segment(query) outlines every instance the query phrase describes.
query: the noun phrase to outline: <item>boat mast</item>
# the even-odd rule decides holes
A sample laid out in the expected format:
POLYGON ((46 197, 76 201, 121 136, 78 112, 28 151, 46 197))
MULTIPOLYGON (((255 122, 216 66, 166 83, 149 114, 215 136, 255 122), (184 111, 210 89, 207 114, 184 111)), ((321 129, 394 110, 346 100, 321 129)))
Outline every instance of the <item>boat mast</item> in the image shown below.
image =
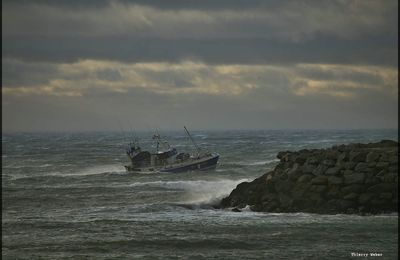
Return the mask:
POLYGON ((193 139, 186 127, 185 125, 184 128, 189 137, 196 148, 198 156, 199 154, 200 156, 200 150, 198 146, 193 139))

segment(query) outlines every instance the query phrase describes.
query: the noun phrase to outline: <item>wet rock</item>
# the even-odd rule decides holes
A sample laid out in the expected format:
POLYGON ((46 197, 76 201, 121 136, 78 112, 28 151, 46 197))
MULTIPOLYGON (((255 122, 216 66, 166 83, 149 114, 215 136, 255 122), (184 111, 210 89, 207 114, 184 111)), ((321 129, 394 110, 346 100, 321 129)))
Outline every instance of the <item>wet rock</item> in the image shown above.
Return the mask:
POLYGON ((355 172, 352 170, 344 170, 343 174, 346 175, 351 175, 355 172))
POLYGON ((388 160, 390 164, 398 164, 398 156, 396 155, 392 156, 388 159, 388 160))
POLYGON ((357 163, 352 161, 348 161, 350 162, 345 162, 344 164, 344 168, 347 170, 351 170, 355 168, 353 167, 355 167, 357 163))
POLYGON ((329 198, 343 198, 343 192, 341 190, 339 185, 330 185, 327 192, 326 193, 326 197, 329 198))
POLYGON ((319 175, 321 176, 317 176, 311 180, 311 183, 314 184, 327 184, 328 180, 328 177, 327 176, 319 175))
POLYGON ((290 152, 288 151, 282 151, 277 154, 277 158, 281 160, 288 154, 290 154, 290 152))
POLYGON ((372 199, 370 203, 371 203, 371 204, 376 206, 377 205, 384 205, 386 202, 386 200, 380 199, 372 199))
POLYGON ((329 159, 326 159, 322 161, 322 164, 328 167, 332 167, 337 163, 333 160, 329 159))
POLYGON ((379 198, 388 200, 392 198, 392 193, 388 192, 383 192, 385 193, 381 193, 379 197, 379 198))
POLYGON ((381 155, 378 161, 379 162, 388 162, 389 160, 390 155, 389 155, 385 153, 381 154, 381 155))
POLYGON ((315 177, 313 176, 315 175, 309 174, 306 174, 302 175, 302 176, 298 178, 297 182, 299 183, 303 183, 308 182, 315 177))
POLYGON ((357 200, 359 196, 359 194, 355 193, 351 193, 345 196, 344 197, 345 200, 357 200))
POLYGON ((365 180, 365 184, 367 184, 371 185, 376 184, 380 182, 380 179, 378 177, 372 176, 373 177, 369 177, 365 180))
POLYGON ((385 192, 389 192, 396 191, 397 189, 397 185, 394 183, 382 183, 371 186, 366 190, 369 192, 374 193, 385 192))
POLYGON ((325 185, 311 185, 310 187, 310 191, 316 192, 316 193, 320 194, 326 191, 327 190, 327 186, 325 185))
POLYGON ((389 166, 389 162, 379 162, 376 164, 376 168, 380 169, 384 169, 388 167, 389 166))
POLYGON ((350 185, 342 187, 341 190, 344 194, 352 193, 355 192, 353 193, 358 193, 358 194, 364 190, 365 189, 364 185, 356 184, 352 184, 354 185, 350 185))
POLYGON ((340 173, 341 168, 337 166, 329 168, 325 171, 325 175, 336 175, 340 173))
POLYGON ((300 169, 300 171, 304 174, 310 174, 315 170, 316 166, 312 164, 304 164, 300 169))
POLYGON ((395 179, 397 175, 397 173, 391 172, 387 172, 389 173, 384 173, 386 174, 382 177, 382 181, 385 183, 394 183, 395 181, 395 179))
POLYGON ((337 163, 346 162, 349 160, 349 156, 348 152, 343 152, 339 154, 337 158, 337 163))
POLYGON ((366 157, 366 162, 374 162, 378 161, 378 160, 380 156, 380 154, 379 153, 375 151, 372 151, 368 153, 366 157))
POLYGON ((279 197, 279 201, 281 206, 286 208, 290 208, 291 207, 293 202, 293 198, 292 198, 289 196, 285 194, 283 194, 279 197))
POLYGON ((368 168, 368 164, 363 162, 361 162, 357 164, 354 169, 356 172, 363 172, 368 168))
POLYGON ((309 157, 306 161, 307 164, 311 165, 315 165, 319 163, 319 159, 317 157, 313 156, 311 157, 309 157))
POLYGON ((364 183, 365 178, 365 174, 363 173, 354 173, 350 175, 345 175, 344 178, 344 183, 347 184, 360 184, 364 183))
POLYGON ((317 166, 312 173, 315 175, 323 175, 328 168, 328 166, 320 164, 320 165, 317 166))
POLYGON ((365 162, 366 158, 367 152, 363 151, 356 150, 352 151, 351 151, 349 155, 350 159, 350 161, 357 162, 365 162))
POLYGON ((342 145, 326 149, 316 149, 308 150, 304 149, 297 152, 286 151, 278 153, 279 163, 274 170, 267 173, 251 182, 240 183, 229 195, 221 201, 221 207, 233 207, 234 211, 238 212, 247 205, 253 205, 249 208, 254 211, 285 212, 305 212, 334 214, 338 213, 357 214, 373 214, 397 211, 398 191, 398 142, 383 141, 376 143, 342 145))
POLYGON ((369 193, 363 193, 359 196, 358 200, 359 204, 364 205, 368 203, 371 199, 373 196, 373 194, 369 193))
POLYGON ((310 189, 311 185, 309 182, 306 182, 302 183, 297 183, 291 191, 293 197, 295 198, 299 198, 303 196, 305 192, 306 193, 310 189))
POLYGON ((343 182, 343 178, 335 176, 330 176, 328 179, 328 183, 331 184, 342 184, 343 182))

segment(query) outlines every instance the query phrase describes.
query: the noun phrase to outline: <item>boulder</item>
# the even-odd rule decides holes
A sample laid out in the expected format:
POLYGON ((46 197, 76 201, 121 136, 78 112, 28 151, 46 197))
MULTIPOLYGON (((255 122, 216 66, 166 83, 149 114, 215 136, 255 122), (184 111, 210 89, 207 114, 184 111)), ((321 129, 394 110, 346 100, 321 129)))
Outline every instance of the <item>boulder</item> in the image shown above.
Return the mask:
POLYGON ((375 151, 372 151, 368 153, 366 157, 366 162, 374 162, 378 161, 379 157, 380 157, 380 153, 379 153, 375 151))
POLYGON ((310 189, 311 185, 309 182, 304 182, 302 183, 297 183, 293 188, 291 191, 293 197, 295 198, 299 198, 303 196, 305 192, 306 192, 310 189))
POLYGON ((367 191, 373 193, 390 192, 396 191, 398 187, 397 187, 396 183, 381 183, 372 186, 367 189, 367 191))
POLYGON ((344 178, 335 176, 331 176, 329 177, 328 178, 328 183, 331 184, 341 184, 343 183, 343 179, 344 178))
POLYGON ((398 164, 398 155, 392 155, 394 156, 390 156, 388 160, 389 163, 392 164, 398 164))
POLYGON ((317 166, 312 173, 314 175, 323 175, 328 168, 328 166, 320 164, 320 165, 317 166))
POLYGON ((354 150, 350 152, 349 156, 349 160, 355 162, 365 162, 367 154, 367 152, 358 150, 354 150))
POLYGON ((354 207, 356 204, 355 202, 351 200, 341 199, 339 200, 336 201, 336 202, 340 209, 345 211, 350 208, 354 207))
POLYGON ((298 184, 299 183, 303 183, 308 182, 313 178, 314 178, 314 175, 310 174, 305 174, 301 176, 297 179, 298 184))
POLYGON ((365 184, 371 185, 375 184, 380 183, 381 180, 377 177, 373 176, 371 177, 367 177, 365 181, 365 184))
POLYGON ((296 152, 283 151, 277 154, 281 162, 271 171, 252 181, 239 184, 228 197, 222 199, 220 207, 233 207, 233 211, 238 212, 247 205, 251 205, 250 209, 254 211, 283 212, 305 212, 329 214, 335 214, 339 213, 354 214, 378 213, 398 211, 398 143, 386 141, 375 143, 342 145, 326 149, 301 150, 296 152))
POLYGON ((357 163, 352 161, 348 161, 350 162, 345 162, 344 164, 344 168, 347 170, 351 170, 355 168, 353 167, 355 167, 357 163))
POLYGON ((351 193, 345 196, 344 197, 345 200, 357 200, 359 196, 359 194, 355 193, 351 193))
POLYGON ((311 181, 312 184, 327 184, 328 180, 328 177, 326 176, 321 175, 314 177, 311 181))
POLYGON ((368 167, 368 164, 363 162, 359 162, 359 164, 358 162, 354 169, 357 172, 365 172, 368 167))
POLYGON ((376 164, 376 168, 381 169, 387 169, 385 168, 389 167, 389 162, 379 162, 376 164))
POLYGON ((341 168, 337 166, 329 168, 325 171, 325 175, 338 175, 340 172, 341 168))
POLYGON ((315 165, 306 163, 306 165, 305 163, 302 167, 301 165, 300 171, 303 173, 307 173, 306 174, 308 173, 310 174, 315 170, 316 166, 315 165))
POLYGON ((325 195, 326 195, 327 198, 343 198, 343 191, 342 193, 341 189, 339 185, 330 185, 328 190, 325 195))
POLYGON ((360 193, 365 189, 364 185, 358 184, 353 184, 351 185, 345 186, 341 188, 341 190, 344 194, 355 193, 359 194, 360 193))
POLYGON ((328 167, 333 167, 336 163, 334 160, 330 159, 326 159, 322 161, 322 164, 328 167))
POLYGON ((363 184, 365 179, 365 174, 363 173, 354 173, 350 175, 345 175, 344 178, 344 183, 347 184, 363 184))
POLYGON ((383 192, 385 193, 380 193, 380 194, 379 198, 387 200, 391 200, 392 196, 393 196, 392 193, 388 192, 383 192))
POLYGON ((364 205, 368 203, 371 199, 373 196, 373 194, 369 193, 364 193, 360 194, 360 195, 358 199, 358 203, 362 205, 364 205))
POLYGON ((321 193, 325 192, 327 190, 327 186, 325 185, 311 185, 309 190, 320 194, 321 193))
POLYGON ((385 173, 383 177, 380 179, 385 183, 394 183, 395 181, 395 179, 397 175, 397 173, 391 172, 387 172, 389 173, 385 173))

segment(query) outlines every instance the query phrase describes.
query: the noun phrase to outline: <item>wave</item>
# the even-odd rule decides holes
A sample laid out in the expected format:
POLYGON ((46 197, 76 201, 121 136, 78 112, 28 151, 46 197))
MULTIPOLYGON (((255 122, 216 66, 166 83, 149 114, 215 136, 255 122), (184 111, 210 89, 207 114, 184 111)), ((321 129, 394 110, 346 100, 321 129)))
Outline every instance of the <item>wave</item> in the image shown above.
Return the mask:
POLYGON ((209 138, 208 137, 208 135, 201 134, 197 134, 193 136, 196 138, 205 139, 209 138))
POLYGON ((278 159, 272 159, 270 160, 262 161, 260 161, 250 162, 246 164, 252 166, 257 165, 264 165, 277 162, 281 161, 278 159))
POLYGON ((240 161, 232 163, 231 165, 246 166, 250 166, 267 165, 273 163, 279 162, 280 160, 276 158, 273 159, 260 161, 240 161))
POLYGON ((68 174, 62 173, 59 175, 63 176, 80 176, 95 175, 99 175, 109 173, 126 173, 126 172, 123 166, 119 165, 98 165, 100 166, 95 166, 89 167, 79 171, 72 173, 66 173, 68 174))
MULTIPOLYGON (((12 180, 23 179, 38 178, 51 176, 54 177, 63 177, 86 176, 94 175, 113 174, 126 174, 126 172, 122 165, 102 165, 101 166, 97 166, 85 168, 84 169, 73 172, 65 172, 55 171, 44 173, 32 175, 28 175, 12 176, 12 180)), ((40 166, 38 166, 43 168, 53 166, 49 164, 45 164, 40 166)), ((21 166, 21 168, 22 168, 27 166, 21 166)))
POLYGON ((45 164, 41 165, 37 166, 37 167, 42 168, 54 166, 51 164, 45 164))
POLYGON ((230 143, 237 144, 243 144, 250 143, 253 141, 245 140, 235 140, 230 143))
POLYGON ((163 188, 183 191, 182 201, 180 201, 180 204, 199 205, 213 205, 220 201, 224 197, 228 195, 238 184, 250 180, 248 179, 239 179, 235 180, 227 179, 219 179, 221 180, 209 181, 205 180, 187 181, 165 181, 143 182, 139 182, 129 185, 134 187, 143 186, 161 187, 163 188))
POLYGON ((337 141, 338 140, 330 139, 319 139, 315 140, 312 140, 304 141, 304 143, 311 144, 325 143, 329 143, 337 141))

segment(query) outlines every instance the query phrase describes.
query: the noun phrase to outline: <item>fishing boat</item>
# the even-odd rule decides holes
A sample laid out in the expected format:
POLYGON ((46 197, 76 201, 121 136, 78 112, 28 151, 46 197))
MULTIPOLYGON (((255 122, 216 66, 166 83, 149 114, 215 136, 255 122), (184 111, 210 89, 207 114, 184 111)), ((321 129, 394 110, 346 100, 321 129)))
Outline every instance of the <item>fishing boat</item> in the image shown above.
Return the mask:
POLYGON ((131 173, 150 172, 169 172, 173 173, 200 170, 205 170, 214 169, 218 162, 219 154, 203 150, 199 148, 186 127, 184 128, 192 143, 196 149, 196 153, 192 154, 188 153, 178 153, 177 148, 171 147, 167 141, 162 139, 158 131, 152 136, 156 143, 156 152, 143 151, 139 145, 138 141, 131 142, 127 150, 127 154, 132 164, 125 166, 126 170, 131 173))

